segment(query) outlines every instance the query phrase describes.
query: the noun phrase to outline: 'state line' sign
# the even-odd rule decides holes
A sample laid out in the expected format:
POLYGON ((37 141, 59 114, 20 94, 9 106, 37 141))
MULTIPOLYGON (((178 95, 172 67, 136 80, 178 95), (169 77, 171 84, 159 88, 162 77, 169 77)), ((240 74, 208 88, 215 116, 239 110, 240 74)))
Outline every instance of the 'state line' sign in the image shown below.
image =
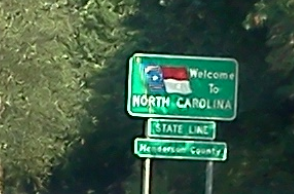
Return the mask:
POLYGON ((192 119, 198 119, 221 120, 227 121, 232 120, 236 117, 237 103, 238 65, 236 59, 227 58, 195 57, 168 55, 144 54, 135 54, 130 58, 129 63, 128 94, 128 99, 127 110, 131 116, 146 117, 154 117, 192 119))
POLYGON ((147 133, 149 137, 168 138, 194 139, 212 140, 215 139, 216 133, 216 123, 213 121, 201 121, 183 120, 161 119, 152 119, 152 118, 147 120, 147 133))

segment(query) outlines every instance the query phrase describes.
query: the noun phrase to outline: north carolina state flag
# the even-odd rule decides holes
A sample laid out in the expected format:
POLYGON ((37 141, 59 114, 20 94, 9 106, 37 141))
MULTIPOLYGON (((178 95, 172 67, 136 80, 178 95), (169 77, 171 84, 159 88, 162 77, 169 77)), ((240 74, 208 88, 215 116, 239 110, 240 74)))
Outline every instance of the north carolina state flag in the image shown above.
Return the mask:
POLYGON ((159 66, 151 65, 145 67, 145 72, 149 77, 149 87, 155 88, 155 84, 157 90, 165 90, 166 93, 171 93, 184 94, 184 95, 192 93, 190 86, 188 73, 185 67, 179 67, 163 66, 159 66))

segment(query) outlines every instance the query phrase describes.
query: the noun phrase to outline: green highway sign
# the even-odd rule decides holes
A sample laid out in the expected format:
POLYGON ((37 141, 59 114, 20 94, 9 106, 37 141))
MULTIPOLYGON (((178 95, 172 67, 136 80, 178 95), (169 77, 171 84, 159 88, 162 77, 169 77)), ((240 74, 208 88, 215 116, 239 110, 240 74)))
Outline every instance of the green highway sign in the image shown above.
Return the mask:
POLYGON ((216 133, 216 123, 212 121, 198 121, 182 120, 178 120, 156 119, 148 119, 147 124, 147 133, 149 137, 170 138, 196 139, 202 139, 211 140, 215 139, 216 133))
POLYGON ((197 119, 220 120, 227 121, 232 120, 236 117, 237 103, 238 69, 238 64, 235 59, 227 58, 198 57, 170 55, 144 54, 135 54, 129 59, 128 90, 127 111, 131 116, 146 117, 177 118, 182 119, 197 119))
POLYGON ((135 146, 134 153, 140 157, 147 158, 175 159, 203 160, 216 161, 222 161, 226 160, 227 156, 227 147, 226 143, 220 142, 191 141, 173 140, 152 139, 136 138, 135 141, 135 146))

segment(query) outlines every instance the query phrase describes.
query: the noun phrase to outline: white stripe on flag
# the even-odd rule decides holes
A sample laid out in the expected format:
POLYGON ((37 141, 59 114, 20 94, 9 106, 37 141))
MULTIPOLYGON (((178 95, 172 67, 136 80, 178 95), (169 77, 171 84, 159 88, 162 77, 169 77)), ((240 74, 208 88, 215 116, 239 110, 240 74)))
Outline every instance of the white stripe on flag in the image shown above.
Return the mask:
POLYGON ((175 93, 184 94, 188 94, 192 93, 192 90, 191 90, 189 81, 185 80, 166 79, 165 81, 164 79, 164 82, 167 94, 168 93, 175 93))

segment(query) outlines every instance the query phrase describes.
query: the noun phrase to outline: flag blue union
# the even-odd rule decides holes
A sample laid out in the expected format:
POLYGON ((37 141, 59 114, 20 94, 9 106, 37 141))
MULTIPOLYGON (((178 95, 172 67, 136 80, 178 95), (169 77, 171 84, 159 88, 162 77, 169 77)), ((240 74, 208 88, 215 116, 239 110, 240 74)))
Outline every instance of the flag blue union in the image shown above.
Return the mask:
POLYGON ((146 65, 144 68, 144 72, 145 76, 144 76, 146 81, 147 87, 152 94, 162 94, 166 93, 165 91, 165 87, 164 85, 162 72, 159 66, 151 65, 146 65))
POLYGON ((174 93, 176 94, 187 95, 192 93, 192 90, 191 90, 189 77, 187 69, 184 67, 179 67, 163 66, 153 65, 155 64, 151 64, 149 65, 145 65, 143 69, 144 69, 144 73, 148 89, 153 94, 170 94, 174 93))

